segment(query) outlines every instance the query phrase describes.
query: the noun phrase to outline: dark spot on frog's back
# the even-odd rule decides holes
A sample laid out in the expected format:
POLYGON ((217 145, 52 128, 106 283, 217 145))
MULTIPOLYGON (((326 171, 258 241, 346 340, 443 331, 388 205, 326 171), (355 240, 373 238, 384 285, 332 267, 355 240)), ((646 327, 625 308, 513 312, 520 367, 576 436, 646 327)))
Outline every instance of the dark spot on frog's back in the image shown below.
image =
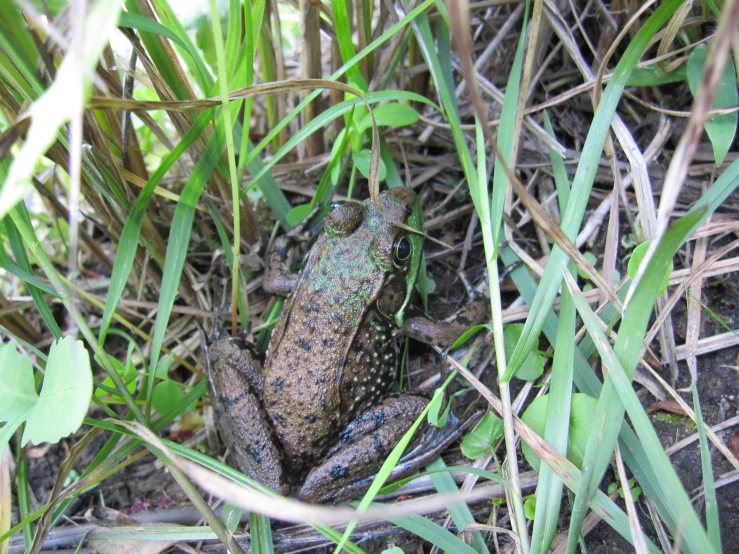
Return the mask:
POLYGON ((335 317, 335 321, 340 324, 343 322, 343 319, 341 315, 340 314, 336 314, 335 317))
POLYGON ((311 423, 315 423, 317 420, 317 416, 312 414, 307 417, 308 422, 311 423))
POLYGON ((338 479, 347 477, 348 473, 348 467, 336 464, 330 469, 329 474, 332 479, 338 479))
POLYGON ((329 338, 324 338, 323 341, 323 346, 329 348, 330 348, 334 346, 334 342, 333 339, 329 338))
POLYGON ((280 414, 276 413, 271 417, 280 424, 280 426, 284 427, 286 422, 285 417, 280 414))
POLYGON ((389 454, 389 452, 382 443, 379 432, 374 432, 372 435, 374 441, 373 444, 374 450, 380 454, 380 456, 385 457, 389 454))
POLYGON ((285 383, 284 379, 278 379, 273 381, 272 380, 271 384, 273 387, 273 391, 276 392, 280 391, 283 387, 284 387, 285 383))
POLYGON ((312 347, 312 345, 311 341, 307 341, 306 339, 306 341, 302 341, 301 340, 300 345, 306 352, 310 352, 312 347))

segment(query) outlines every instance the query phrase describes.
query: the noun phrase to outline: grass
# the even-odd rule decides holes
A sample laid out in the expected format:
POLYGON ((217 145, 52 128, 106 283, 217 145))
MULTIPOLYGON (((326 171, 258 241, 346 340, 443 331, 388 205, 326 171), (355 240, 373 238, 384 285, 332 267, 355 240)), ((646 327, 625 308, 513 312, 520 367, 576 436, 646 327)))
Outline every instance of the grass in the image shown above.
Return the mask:
MULTIPOLYGON (((739 162, 733 145, 737 119, 710 113, 711 106, 727 107, 729 46, 739 9, 732 1, 704 16, 718 27, 699 63, 706 78, 697 90, 687 129, 671 143, 642 133, 649 111, 633 97, 687 112, 692 103, 683 53, 706 39, 676 0, 644 5, 637 14, 612 13, 613 25, 586 20, 573 28, 572 13, 552 13, 535 2, 494 51, 500 63, 474 63, 513 10, 427 0, 414 3, 353 2, 291 3, 208 0, 200 17, 186 22, 166 0, 86 3, 78 0, 57 0, 40 9, 35 2, 3 2, 0 11, 0 333, 36 361, 40 383, 50 339, 79 334, 98 365, 94 403, 48 498, 36 511, 28 498, 34 460, 12 440, 16 471, 10 474, 7 455, 0 464, 0 514, 16 505, 19 519, 0 527, 0 554, 14 534, 33 552, 73 510, 73 500, 93 490, 106 491, 110 478, 152 452, 207 523, 207 527, 147 528, 137 539, 163 542, 219 540, 232 551, 242 551, 232 537, 242 510, 249 510, 250 548, 256 552, 281 551, 283 534, 268 517, 311 524, 338 551, 365 552, 354 529, 368 518, 382 519, 445 551, 488 553, 500 542, 513 541, 518 552, 546 553, 554 542, 571 554, 589 537, 582 523, 597 516, 643 553, 672 548, 646 524, 633 497, 616 502, 602 494, 614 452, 648 498, 679 551, 719 553, 730 533, 723 515, 717 468, 739 463, 710 428, 716 414, 702 402, 695 345, 699 339, 701 278, 691 283, 691 332, 688 337, 689 395, 664 382, 663 390, 691 404, 699 436, 705 511, 681 482, 632 382, 659 328, 649 328, 655 311, 667 306, 658 289, 669 261, 685 262, 697 230, 725 205, 739 182, 739 162), (503 439, 494 443, 505 483, 507 519, 492 522, 463 502, 482 473, 473 471, 460 491, 439 460, 430 466, 433 482, 458 531, 471 524, 469 544, 433 518, 372 502, 412 437, 412 430, 393 452, 357 510, 301 505, 278 498, 208 453, 157 437, 178 422, 203 440, 203 422, 186 423, 208 405, 199 327, 227 298, 232 328, 260 324, 270 313, 259 285, 264 249, 277 224, 288 229, 315 209, 323 213, 336 195, 364 196, 364 185, 374 199, 385 186, 413 185, 423 200, 429 235, 461 243, 462 277, 482 283, 491 304, 490 337, 478 336, 474 349, 493 344, 495 369, 479 380, 462 365, 457 368, 503 422, 503 439), (598 399, 580 469, 567 460, 573 390, 598 399), (522 439, 542 458, 533 525, 525 517, 520 472, 527 465, 517 446, 522 439), (599 245, 594 265, 575 246, 593 204, 610 199, 609 223, 589 239, 599 245), (704 192, 675 208, 690 169, 700 176, 699 146, 729 154, 701 183, 704 192), (635 277, 612 286, 610 278, 629 254, 626 234, 651 241, 647 261, 635 277), (551 367, 535 382, 523 384, 514 376, 544 335, 551 349, 551 367), (413 106, 422 120, 403 127, 385 119, 362 128, 361 117, 393 102, 413 106), (584 82, 593 84, 592 112, 573 116, 586 124, 580 131, 567 126, 568 92, 584 82), (545 429, 540 438, 519 418, 531 393, 549 394, 545 429), (528 305, 523 333, 512 352, 504 352, 503 329, 518 295, 528 305), (668 178, 655 209, 654 173, 648 173, 649 140, 660 150, 668 178), (511 272, 514 293, 499 282, 499 263, 526 262, 511 272), (366 181, 354 167, 353 159, 365 148, 373 150, 366 181), (204 491, 229 502, 220 519, 203 498, 204 491), (597 292, 596 306, 590 304, 578 272, 588 275, 597 292), (301 17, 307 39, 298 44, 288 22, 301 17), (91 278, 105 282, 102 296, 86 287, 91 278), (132 392, 126 385, 124 361, 136 375, 132 392), (493 87, 505 90, 501 105, 490 99, 493 87), (570 510, 562 510, 564 487, 571 491, 570 510), (8 494, 2 475, 12 475, 14 497, 8 494), (459 219, 472 204, 476 220, 459 219), (453 193, 449 183, 462 179, 467 184, 453 193), (679 76, 664 88, 667 69, 679 76), (389 178, 379 181, 380 159, 389 178), (69 483, 73 465, 82 471, 69 483), (75 38, 64 37, 67 21, 75 38), (635 191, 625 192, 625 176, 635 191)), ((466 303, 449 255, 427 240, 428 275, 442 295, 466 303)), ((662 329, 660 348, 664 360, 674 360, 676 338, 662 329)), ((719 229, 700 247, 716 252, 723 244, 719 229)), ((122 540, 126 535, 100 529, 94 541, 122 540)))

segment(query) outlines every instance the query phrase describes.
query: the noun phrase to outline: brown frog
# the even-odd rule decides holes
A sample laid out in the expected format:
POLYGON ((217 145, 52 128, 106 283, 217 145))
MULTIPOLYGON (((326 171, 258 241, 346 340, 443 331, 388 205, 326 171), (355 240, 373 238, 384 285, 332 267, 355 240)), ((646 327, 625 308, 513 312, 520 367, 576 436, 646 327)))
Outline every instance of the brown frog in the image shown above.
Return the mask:
MULTIPOLYGON (((372 201, 334 204, 324 221, 324 232, 315 242, 299 275, 288 275, 281 267, 287 252, 286 241, 270 256, 264 286, 271 293, 289 295, 271 338, 265 362, 253 346, 240 337, 218 339, 209 350, 209 378, 210 392, 223 440, 231 448, 241 472, 280 493, 287 494, 291 484, 298 484, 298 498, 313 502, 339 501, 365 492, 385 458, 429 402, 420 395, 387 392, 396 378, 399 356, 397 336, 402 331, 405 312, 413 290, 421 259, 423 223, 421 208, 415 193, 409 188, 395 188, 379 196, 380 210, 372 201), (395 222, 402 222, 417 234, 397 226, 395 222)), ((430 461, 460 434, 465 425, 457 421, 441 429, 426 429, 423 442, 402 459, 391 477, 406 476, 430 461)), ((436 334, 419 317, 406 322, 405 334, 435 342, 452 341, 465 328, 457 322, 439 328, 436 334)), ((486 316, 482 309, 462 324, 473 324, 486 316)))

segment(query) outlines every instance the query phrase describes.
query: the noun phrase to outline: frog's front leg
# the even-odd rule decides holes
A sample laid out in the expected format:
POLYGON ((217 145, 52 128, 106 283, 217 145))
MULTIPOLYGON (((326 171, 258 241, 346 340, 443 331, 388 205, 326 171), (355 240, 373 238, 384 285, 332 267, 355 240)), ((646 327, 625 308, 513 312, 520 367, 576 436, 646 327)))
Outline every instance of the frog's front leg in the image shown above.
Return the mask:
MULTIPOLYGON (((298 493, 300 500, 316 503, 337 502, 361 496, 368 489, 388 455, 422 412, 428 403, 428 399, 408 394, 394 394, 385 398, 383 402, 369 408, 347 425, 340 435, 340 440, 308 475, 298 493)), ((443 429, 432 428, 423 422, 421 439, 415 441, 416 446, 401 459, 391 474, 389 480, 396 480, 412 474, 429 463, 458 438, 467 426, 467 422, 461 423, 453 416, 443 429)))
POLYGON ((403 323, 400 333, 423 343, 446 348, 450 347, 459 336, 471 327, 489 321, 489 310, 487 304, 481 301, 473 301, 463 308, 452 320, 444 321, 435 320, 423 315, 407 318, 403 323))
POLYGON ((231 450, 239 469, 251 478, 284 495, 290 491, 286 480, 282 453, 275 440, 272 427, 262 404, 263 370, 262 359, 256 348, 241 337, 229 337, 218 340, 210 346, 208 353, 209 390, 222 440, 231 450))

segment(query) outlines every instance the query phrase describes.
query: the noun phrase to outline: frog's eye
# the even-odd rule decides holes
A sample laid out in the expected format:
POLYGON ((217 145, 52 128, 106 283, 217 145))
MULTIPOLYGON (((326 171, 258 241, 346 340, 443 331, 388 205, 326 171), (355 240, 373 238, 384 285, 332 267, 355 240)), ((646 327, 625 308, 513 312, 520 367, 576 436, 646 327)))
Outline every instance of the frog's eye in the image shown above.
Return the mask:
POLYGON ((342 206, 345 202, 340 201, 336 201, 336 202, 331 203, 330 207, 330 211, 333 211, 338 208, 342 206))
POLYGON ((398 265, 405 265, 410 261, 412 253, 412 245, 407 236, 403 236, 396 238, 396 239, 393 245, 393 254, 394 262, 398 265))

